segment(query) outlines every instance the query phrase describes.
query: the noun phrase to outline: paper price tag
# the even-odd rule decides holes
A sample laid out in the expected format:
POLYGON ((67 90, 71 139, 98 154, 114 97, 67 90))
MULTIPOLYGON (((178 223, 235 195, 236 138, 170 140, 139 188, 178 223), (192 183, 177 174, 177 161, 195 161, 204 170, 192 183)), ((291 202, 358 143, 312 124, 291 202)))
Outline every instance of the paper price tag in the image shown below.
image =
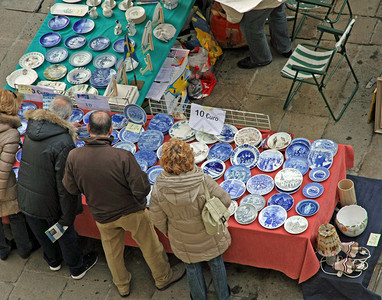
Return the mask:
POLYGON ((192 103, 191 105, 191 109, 189 123, 190 127, 197 130, 216 135, 220 134, 222 130, 224 124, 226 113, 224 110, 222 110, 210 107, 207 107, 192 103))
POLYGON ((136 133, 139 133, 141 131, 142 125, 137 124, 130 122, 129 121, 126 127, 126 130, 136 133))
POLYGON ((17 89, 19 93, 26 94, 32 94, 32 87, 27 85, 17 85, 17 89))
POLYGON ((98 110, 111 111, 110 108, 107 97, 98 95, 87 94, 83 94, 75 93, 75 100, 79 108, 87 110, 98 110))
POLYGON ((41 86, 25 85, 17 85, 18 92, 24 94, 24 98, 28 101, 43 102, 43 95, 48 94, 54 94, 54 89, 50 87, 41 86))
POLYGON ((374 233, 370 233, 369 240, 368 238, 367 246, 370 246, 377 247, 378 245, 381 234, 374 233))

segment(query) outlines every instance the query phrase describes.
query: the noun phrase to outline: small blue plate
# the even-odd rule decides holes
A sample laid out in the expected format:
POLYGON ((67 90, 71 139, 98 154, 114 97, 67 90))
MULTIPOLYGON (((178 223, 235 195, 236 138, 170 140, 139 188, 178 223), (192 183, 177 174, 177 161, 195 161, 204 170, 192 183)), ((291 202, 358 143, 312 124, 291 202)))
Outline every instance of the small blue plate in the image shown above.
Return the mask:
POLYGON ((19 132, 21 136, 25 134, 27 128, 28 122, 26 119, 22 119, 21 122, 21 126, 16 129, 19 131, 19 132))
POLYGON ((246 185, 248 192, 252 194, 264 195, 267 194, 273 190, 274 186, 274 182, 273 178, 268 175, 263 174, 259 174, 254 176, 249 179, 246 185))
POLYGON ((69 118, 68 121, 71 122, 80 122, 82 121, 85 114, 84 113, 81 109, 75 108, 74 107, 72 114, 69 118))
POLYGON ((107 37, 101 36, 99 37, 93 38, 89 43, 89 48, 93 50, 94 51, 100 51, 104 50, 110 45, 110 41, 107 37))
POLYGON ((319 139, 314 141, 313 141, 311 145, 311 149, 323 149, 330 150, 332 153, 334 158, 338 150, 338 145, 334 142, 332 140, 326 139, 319 139))
POLYGON ((89 137, 90 135, 90 134, 87 129, 87 125, 85 124, 79 128, 78 131, 78 137, 81 138, 89 137))
POLYGON ((268 201, 268 206, 274 205, 278 205, 282 207, 287 211, 288 211, 292 208, 294 204, 294 200, 292 196, 286 193, 278 193, 271 196, 268 201))
POLYGON ((77 33, 78 34, 85 34, 90 32, 94 29, 95 25, 95 23, 93 20, 89 19, 80 19, 73 24, 73 31, 77 33))
MULTIPOLYGON (((118 40, 113 43, 113 47, 114 51, 116 51, 118 53, 124 53, 124 43, 125 39, 123 38, 118 40)), ((130 39, 132 42, 133 47, 135 47, 135 41, 130 38, 130 39)))
POLYGON ((51 47, 55 46, 60 43, 61 39, 61 35, 58 33, 54 32, 50 32, 45 34, 40 38, 40 44, 45 47, 51 47))
POLYGON ((19 167, 13 167, 12 169, 15 174, 16 178, 17 181, 18 179, 19 167))
POLYGON ((94 110, 87 112, 83 117, 83 122, 86 124, 90 123, 89 122, 89 118, 91 114, 95 112, 95 110, 94 110))
POLYGON ((328 169, 330 168, 333 162, 333 155, 332 151, 324 149, 313 149, 309 152, 308 159, 308 163, 310 168, 313 169, 319 167, 324 167, 328 169))
POLYGON ((83 147, 85 145, 85 141, 81 140, 75 142, 75 147, 78 148, 83 147))
POLYGON ((305 158, 305 160, 308 156, 310 149, 305 143, 300 142, 296 142, 289 145, 285 152, 285 157, 288 159, 294 157, 305 158))
POLYGON ((309 178, 313 181, 318 182, 322 182, 326 180, 330 175, 330 171, 327 168, 323 167, 313 168, 309 173, 309 178))
POLYGON ((304 196, 308 198, 317 198, 323 194, 324 190, 323 186, 319 183, 313 182, 314 183, 310 183, 304 186, 303 191, 302 191, 304 196))
POLYGON ((168 133, 169 129, 171 128, 174 123, 174 119, 169 115, 161 113, 157 114, 150 120, 148 127, 149 130, 158 130, 162 132, 164 134, 168 133))
POLYGON ((268 229, 274 229, 278 228, 284 224, 287 218, 287 214, 286 210, 282 207, 278 205, 272 205, 266 207, 259 213, 258 220, 261 226, 268 229))
POLYGON ((266 172, 272 172, 276 170, 281 167, 284 161, 284 157, 282 153, 280 151, 270 149, 272 150, 264 150, 264 151, 260 153, 259 160, 257 164, 257 166, 261 171, 266 172))
POLYGON ((18 112, 18 116, 22 118, 25 118, 25 115, 28 110, 36 110, 37 108, 37 107, 34 103, 30 102, 23 102, 20 107, 19 111, 18 112))
POLYGON ((66 16, 58 15, 51 18, 48 23, 48 27, 53 30, 59 30, 63 29, 69 25, 70 21, 70 19, 66 16))
POLYGON ((112 117, 112 124, 113 128, 118 130, 121 129, 127 125, 127 121, 124 115, 120 114, 114 114, 110 117, 112 117))
POLYGON ((291 144, 299 142, 299 143, 303 143, 309 148, 311 147, 311 143, 308 139, 304 138, 296 138, 292 140, 291 143, 291 144))
POLYGON ((138 141, 138 146, 140 150, 149 150, 154 151, 158 149, 162 144, 164 139, 164 136, 162 132, 158 130, 148 130, 140 134, 138 141))
POLYGON ((134 104, 130 104, 126 106, 124 110, 124 114, 125 116, 128 121, 133 123, 142 125, 146 123, 147 119, 147 115, 143 108, 141 106, 134 104))
POLYGON ((100 69, 96 69, 92 74, 90 78, 90 82, 93 87, 98 88, 106 88, 108 85, 110 81, 112 76, 116 75, 117 73, 114 69, 108 68, 98 68, 100 69))
POLYGON ((218 140, 222 142, 231 143, 234 141, 234 137, 238 130, 235 126, 227 124, 224 124, 224 125, 220 134, 216 136, 218 140))
POLYGON ((229 144, 224 142, 220 142, 220 143, 215 144, 211 147, 209 152, 208 155, 208 159, 219 159, 223 161, 225 161, 229 159, 233 150, 232 146, 229 144))
POLYGON ((22 152, 22 148, 20 148, 16 153, 16 155, 15 156, 17 161, 20 162, 21 162, 22 152))
POLYGON ((222 182, 220 185, 226 192, 230 194, 232 200, 234 200, 240 198, 244 193, 246 189, 245 185, 242 181, 235 179, 230 179, 222 182))
POLYGON ((250 169, 254 168, 257 164, 259 160, 260 154, 259 150, 254 146, 246 144, 240 146, 235 148, 231 155, 230 160, 232 165, 238 165, 240 164, 245 165, 250 169))
POLYGON ((61 47, 56 47, 47 51, 46 55, 45 53, 45 58, 48 62, 53 63, 59 63, 65 60, 68 56, 68 52, 65 48, 61 47))
POLYGON ((157 161, 157 156, 155 152, 154 151, 144 150, 140 150, 135 153, 135 155, 134 155, 137 161, 141 166, 145 164, 144 162, 146 162, 148 168, 154 165, 157 161))
POLYGON ((144 132, 144 130, 142 126, 140 133, 137 133, 127 130, 125 126, 124 128, 121 129, 119 135, 120 140, 124 141, 128 141, 133 143, 137 143, 139 139, 140 135, 144 132))
POLYGON ((203 172, 209 175, 214 179, 216 180, 220 178, 224 173, 226 167, 224 162, 222 160, 216 159, 210 159, 212 160, 208 160, 202 164, 201 169, 202 167, 203 172))
POLYGON ((65 43, 64 43, 67 48, 74 50, 74 49, 78 49, 82 47, 86 44, 86 39, 84 36, 78 35, 74 35, 69 37, 65 40, 65 43))
POLYGON ((284 164, 283 168, 292 168, 296 169, 300 171, 302 175, 305 175, 309 169, 309 167, 308 162, 306 158, 293 157, 288 159, 287 159, 284 164))
POLYGON ((306 217, 311 216, 317 213, 319 209, 319 204, 317 201, 309 199, 307 199, 300 201, 296 206, 296 212, 300 215, 306 217))
POLYGON ((161 166, 154 166, 147 170, 148 179, 151 184, 155 184, 157 176, 164 170, 161 166))
POLYGON ((112 147, 116 148, 123 149, 128 151, 132 153, 133 154, 137 153, 136 152, 136 148, 134 144, 130 142, 125 142, 121 141, 123 142, 119 142, 113 145, 115 146, 112 147))
POLYGON ((113 133, 109 136, 111 137, 112 135, 114 139, 113 138, 112 145, 113 145, 120 141, 119 137, 119 133, 118 131, 114 129, 112 132, 113 133))
POLYGON ((224 179, 226 180, 231 179, 237 179, 245 183, 248 181, 251 176, 251 172, 249 168, 247 166, 243 165, 233 165, 227 169, 224 175, 224 179))

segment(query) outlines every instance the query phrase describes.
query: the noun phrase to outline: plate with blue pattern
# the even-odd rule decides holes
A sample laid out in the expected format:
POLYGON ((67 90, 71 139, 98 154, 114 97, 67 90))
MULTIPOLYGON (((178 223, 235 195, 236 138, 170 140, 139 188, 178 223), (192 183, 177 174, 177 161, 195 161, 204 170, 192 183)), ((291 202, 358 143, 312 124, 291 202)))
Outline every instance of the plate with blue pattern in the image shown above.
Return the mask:
POLYGON ((104 50, 110 45, 110 41, 107 37, 101 36, 99 37, 93 38, 89 43, 89 48, 94 51, 100 51, 104 50))
POLYGON ((133 143, 137 143, 139 139, 140 135, 144 132, 143 126, 141 129, 139 133, 137 133, 127 130, 127 127, 125 127, 121 129, 119 135, 120 140, 124 141, 128 141, 133 143))
POLYGON ((162 132, 158 130, 148 130, 140 134, 138 141, 138 146, 140 150, 149 150, 154 151, 158 149, 162 144, 164 139, 164 136, 162 132))
POLYGON ((94 29, 95 25, 95 23, 93 20, 84 18, 77 21, 73 24, 73 31, 77 33, 78 34, 85 34, 90 32, 94 29))
POLYGON ((45 55, 45 58, 48 62, 53 63, 59 63, 65 60, 68 56, 68 50, 62 47, 56 47, 47 51, 45 55))
POLYGON ((78 49, 82 47, 86 44, 86 39, 84 36, 80 35, 74 35, 67 38, 64 43, 66 47, 73 50, 78 49))
POLYGON ((292 157, 293 158, 288 158, 285 162, 283 168, 292 168, 296 169, 300 171, 302 175, 305 175, 309 169, 309 166, 308 161, 306 158, 292 157))
POLYGON ((85 114, 81 109, 75 108, 74 108, 71 115, 68 120, 70 122, 78 122, 78 123, 82 121, 85 114))
POLYGON ((21 162, 22 152, 22 148, 20 148, 16 153, 15 157, 18 162, 21 162))
POLYGON ((143 163, 141 162, 146 162, 147 164, 147 168, 149 168, 154 165, 157 161, 157 156, 155 152, 154 151, 146 150, 139 150, 134 155, 138 163, 142 166, 143 163))
POLYGON ((338 150, 338 145, 334 142, 332 140, 326 139, 320 139, 313 141, 311 145, 311 149, 325 149, 331 151, 333 155, 333 157, 335 156, 338 150))
POLYGON ((16 129, 19 131, 19 132, 21 136, 25 134, 26 132, 27 127, 28 123, 29 122, 25 119, 22 119, 21 122, 21 126, 16 129))
POLYGON ((257 166, 261 171, 266 172, 272 172, 276 170, 281 167, 284 161, 284 157, 283 155, 280 151, 276 150, 264 150, 264 151, 260 153, 259 160, 257 164, 257 166))
POLYGON ((108 53, 103 53, 94 58, 93 63, 94 67, 99 68, 112 68, 115 64, 117 62, 117 58, 114 54, 108 53))
POLYGON ((243 165, 233 165, 227 169, 224 175, 225 180, 232 179, 236 179, 242 181, 243 183, 247 183, 247 182, 251 176, 251 172, 249 168, 247 166, 243 165))
POLYGON ((51 18, 48 23, 48 27, 53 30, 60 30, 65 28, 69 25, 70 21, 70 20, 67 16, 59 15, 58 15, 51 18))
POLYGON ((273 179, 271 176, 263 174, 259 174, 254 176, 249 179, 246 185, 246 187, 249 193, 254 194, 263 195, 267 194, 273 190, 275 184, 273 179))
POLYGON ((327 168, 323 167, 319 167, 312 169, 309 173, 309 178, 313 181, 318 182, 322 182, 326 180, 330 175, 330 171, 327 168))
POLYGON ((151 184, 155 184, 156 183, 156 179, 159 174, 165 170, 160 166, 153 166, 147 170, 148 179, 151 184))
MULTIPOLYGON (((132 153, 133 154, 137 153, 136 152, 136 148, 134 144, 130 142, 125 142, 121 141, 113 145, 114 149, 115 148, 123 149, 132 153)), ((156 162, 155 160, 154 165, 156 162)))
POLYGON ((78 130, 78 137, 82 139, 83 138, 89 137, 90 136, 90 132, 89 134, 87 127, 87 124, 85 124, 81 126, 78 130))
POLYGON ((119 133, 118 131, 114 129, 112 132, 112 135, 111 133, 110 137, 113 136, 113 138, 112 145, 113 145, 121 140, 119 138, 119 133))
POLYGON ((40 38, 40 44, 44 47, 48 48, 49 47, 53 47, 60 43, 61 39, 61 35, 58 33, 54 32, 50 32, 45 34, 40 38))
POLYGON ((308 198, 317 198, 322 195, 324 191, 324 187, 319 183, 315 182, 313 182, 304 186, 303 190, 302 191, 304 196, 308 198))
POLYGON ((193 139, 195 135, 195 130, 193 129, 189 126, 189 122, 186 120, 181 120, 173 124, 169 131, 169 132, 170 137, 173 137, 178 138, 184 141, 187 141, 193 139))
POLYGON ((306 199, 301 201, 296 205, 295 209, 298 214, 302 216, 307 217, 311 216, 317 213, 320 207, 318 202, 314 200, 310 199, 306 199))
POLYGON ((112 124, 113 128, 118 130, 121 129, 127 125, 127 120, 123 114, 114 114, 110 117, 112 117, 112 124))
POLYGON ((209 175, 214 179, 216 180, 220 178, 223 175, 226 168, 225 163, 222 161, 218 159, 212 159, 203 163, 201 167, 204 173, 208 174, 209 175))
POLYGON ((94 71, 93 72, 90 78, 90 82, 93 87, 98 88, 106 88, 108 85, 112 77, 116 75, 117 73, 114 69, 108 68, 99 68, 94 71))
POLYGON ((233 150, 232 146, 229 144, 224 142, 220 142, 218 143, 213 145, 210 149, 208 156, 209 159, 219 159, 223 161, 225 161, 229 159, 233 150))
POLYGON ((124 110, 124 114, 129 123, 130 122, 141 125, 145 124, 147 120, 147 115, 143 108, 141 106, 134 104, 130 104, 126 106, 124 110))
POLYGON ((83 120, 84 124, 88 124, 89 122, 90 115, 96 111, 94 110, 88 112, 83 116, 83 120))
POLYGON ((281 227, 285 222, 287 218, 287 214, 286 210, 282 207, 278 205, 272 205, 266 207, 259 213, 258 220, 261 226, 268 229, 275 229, 281 227))
POLYGON ((332 166, 333 162, 333 155, 332 151, 324 149, 311 149, 311 150, 308 156, 308 163, 310 168, 313 169, 319 167, 324 167, 328 169, 332 166))
POLYGON ((228 124, 224 124, 221 132, 218 136, 217 134, 216 137, 219 141, 228 143, 232 143, 234 141, 234 137, 238 130, 235 126, 228 124))
POLYGON ((83 84, 89 80, 91 76, 91 72, 90 69, 83 67, 78 67, 80 68, 76 68, 70 71, 67 76, 67 81, 72 84, 74 85, 83 84))
MULTIPOLYGON (((118 53, 122 53, 123 55, 124 51, 124 45, 125 39, 123 38, 121 39, 120 39, 114 42, 112 48, 113 46, 114 51, 116 51, 118 53)), ((130 38, 129 39, 131 42, 133 46, 134 48, 135 46, 135 41, 130 38)))
POLYGON ((282 207, 287 211, 288 211, 292 208, 294 204, 294 200, 292 196, 286 193, 278 193, 271 196, 268 201, 268 206, 274 205, 278 205, 282 207))
POLYGON ((222 182, 220 185, 226 192, 230 194, 232 200, 234 200, 240 198, 244 193, 246 189, 245 185, 242 181, 235 179, 230 179, 222 182))
POLYGON ((311 147, 311 143, 308 139, 304 138, 296 138, 292 140, 291 143, 291 144, 296 143, 303 143, 309 148, 311 147))
POLYGON ((85 141, 81 140, 79 140, 75 142, 75 146, 76 148, 80 148, 84 146, 85 145, 85 141))
POLYGON ((245 144, 235 148, 231 155, 230 160, 232 165, 245 165, 250 169, 254 168, 257 164, 259 160, 260 153, 258 149, 254 146, 252 145, 245 144))
POLYGON ((244 196, 240 201, 240 206, 244 204, 250 204, 256 207, 257 211, 259 212, 265 207, 266 203, 265 199, 263 196, 256 194, 251 194, 244 196))
POLYGON ((169 129, 171 128, 174 123, 174 119, 169 115, 161 113, 157 114, 149 121, 148 128, 150 130, 158 130, 162 132, 164 134, 168 133, 169 129))
POLYGON ((285 155, 286 159, 294 157, 304 158, 306 159, 307 158, 310 151, 310 149, 305 143, 299 142, 294 142, 296 143, 291 143, 288 147, 285 152, 285 155))
POLYGON ((19 111, 18 112, 18 116, 22 118, 25 118, 25 115, 28 110, 36 110, 37 108, 37 107, 34 103, 30 102, 23 102, 20 107, 19 111))
POLYGON ((143 172, 147 172, 148 168, 149 168, 148 165, 147 161, 143 160, 137 160, 138 163, 141 168, 141 169, 143 172))

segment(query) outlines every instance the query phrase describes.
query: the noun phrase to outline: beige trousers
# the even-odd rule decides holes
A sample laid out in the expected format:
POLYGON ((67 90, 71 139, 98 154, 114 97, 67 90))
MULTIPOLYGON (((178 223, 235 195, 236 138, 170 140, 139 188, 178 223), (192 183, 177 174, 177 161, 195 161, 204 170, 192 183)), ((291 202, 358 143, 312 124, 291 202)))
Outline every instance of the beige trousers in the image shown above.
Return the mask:
POLYGON ((163 246, 159 240, 149 216, 147 209, 121 217, 117 220, 103 224, 96 222, 101 235, 101 239, 107 262, 109 268, 113 277, 113 281, 121 294, 128 294, 130 287, 131 275, 126 268, 124 260, 124 246, 125 232, 129 231, 132 237, 141 249, 143 256, 151 271, 154 279, 157 286, 162 286, 168 282, 172 276, 172 271, 169 264, 167 255, 164 250, 163 246))

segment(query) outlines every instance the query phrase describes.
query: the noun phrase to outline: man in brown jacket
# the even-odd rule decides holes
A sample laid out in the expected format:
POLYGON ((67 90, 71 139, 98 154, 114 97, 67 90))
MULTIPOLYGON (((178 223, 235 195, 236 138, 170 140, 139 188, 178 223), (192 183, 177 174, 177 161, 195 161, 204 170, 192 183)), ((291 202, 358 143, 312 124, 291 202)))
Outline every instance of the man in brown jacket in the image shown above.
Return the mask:
POLYGON ((91 136, 85 140, 85 146, 71 151, 67 160, 63 183, 68 192, 74 194, 83 193, 86 197, 89 208, 93 215, 100 233, 103 247, 109 268, 112 274, 114 283, 117 287, 121 296, 129 296, 131 275, 126 269, 123 257, 125 232, 129 231, 141 250, 154 278, 156 287, 161 291, 181 278, 185 272, 185 266, 181 263, 171 268, 167 256, 150 220, 146 207, 146 197, 150 190, 150 185, 147 178, 147 174, 143 172, 131 153, 123 149, 114 148, 110 145, 114 138, 108 138, 113 130, 111 117, 107 112, 97 111, 90 115, 88 127, 91 136))

